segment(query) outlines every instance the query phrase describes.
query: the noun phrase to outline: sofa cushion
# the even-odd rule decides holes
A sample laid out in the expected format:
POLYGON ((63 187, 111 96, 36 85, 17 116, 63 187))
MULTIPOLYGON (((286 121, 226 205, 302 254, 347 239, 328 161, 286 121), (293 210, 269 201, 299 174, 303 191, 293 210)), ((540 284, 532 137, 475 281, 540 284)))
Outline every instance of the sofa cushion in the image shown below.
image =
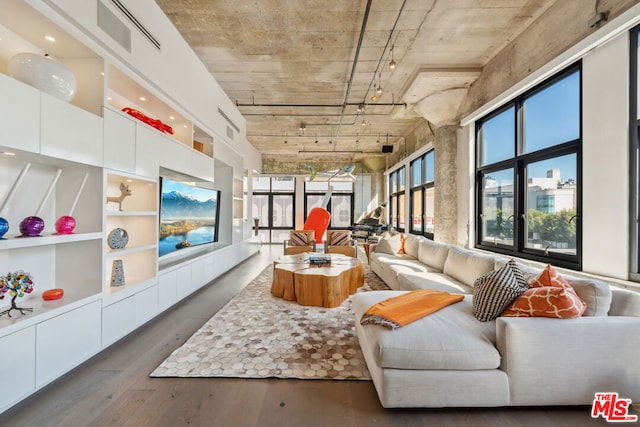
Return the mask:
POLYGON ((448 250, 448 254, 443 269, 444 273, 452 277, 469 286, 474 286, 474 283, 477 278, 494 270, 495 268, 495 258, 458 247, 450 246, 448 250))
POLYGON ((394 255, 399 253, 401 246, 401 234, 396 234, 392 236, 390 233, 385 232, 379 241, 376 246, 375 251, 379 253, 385 253, 394 255))
POLYGON ((442 272, 444 269, 445 262, 447 258, 449 250, 449 245, 438 243, 428 239, 424 239, 419 242, 418 253, 418 258, 421 262, 442 272))
MULTIPOLYGON (((364 336, 358 336, 359 340, 367 343, 367 346, 373 349, 376 364, 382 368, 428 370, 468 370, 497 369, 500 364, 500 356, 495 346, 495 322, 480 322, 474 317, 471 296, 467 295, 463 301, 446 307, 441 310, 396 330, 391 330, 375 325, 367 325, 362 328, 364 336)), ((369 307, 380 301, 404 293, 400 291, 374 291, 355 294, 353 300, 353 310, 358 321, 369 307)))
POLYGON ((430 289, 450 292, 455 293, 472 294, 472 288, 448 276, 438 272, 429 272, 428 274, 412 273, 398 273, 399 290, 405 290, 430 289))
POLYGON ((407 255, 398 255, 380 254, 376 253, 376 262, 379 268, 391 274, 395 277, 400 273, 426 273, 430 271, 429 267, 421 263, 417 260, 407 255))
POLYGON ((567 281, 586 305, 586 309, 582 316, 607 316, 612 302, 612 292, 610 286, 603 282, 597 280, 577 278, 568 276, 564 276, 567 281))
POLYGON ((496 318, 514 301, 523 293, 527 290, 529 286, 524 276, 517 266, 515 261, 511 260, 503 267, 486 274, 476 279, 473 289, 473 306, 476 317, 481 321, 490 321, 496 318))
POLYGON ((419 244, 422 239, 418 236, 407 234, 404 239, 404 246, 403 246, 405 254, 413 257, 414 258, 418 258, 419 244))

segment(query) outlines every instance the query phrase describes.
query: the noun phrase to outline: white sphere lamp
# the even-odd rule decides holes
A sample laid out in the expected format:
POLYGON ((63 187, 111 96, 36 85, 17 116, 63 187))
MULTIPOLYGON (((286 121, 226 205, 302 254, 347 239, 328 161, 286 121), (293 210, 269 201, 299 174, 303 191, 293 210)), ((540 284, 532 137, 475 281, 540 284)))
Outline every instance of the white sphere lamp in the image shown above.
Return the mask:
POLYGON ((16 79, 21 81, 53 96, 68 102, 73 99, 76 93, 76 80, 74 74, 68 67, 48 56, 25 52, 14 55, 10 60, 8 66, 9 75, 16 79))

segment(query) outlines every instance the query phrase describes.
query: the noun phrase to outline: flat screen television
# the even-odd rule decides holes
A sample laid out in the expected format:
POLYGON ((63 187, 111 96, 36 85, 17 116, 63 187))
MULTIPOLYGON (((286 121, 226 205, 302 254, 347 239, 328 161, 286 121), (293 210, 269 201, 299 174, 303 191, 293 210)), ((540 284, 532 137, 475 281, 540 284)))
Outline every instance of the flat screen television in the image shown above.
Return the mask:
POLYGON ((187 184, 164 177, 160 177, 160 191, 159 257, 176 251, 194 246, 212 243, 218 241, 218 228, 220 191, 187 184))

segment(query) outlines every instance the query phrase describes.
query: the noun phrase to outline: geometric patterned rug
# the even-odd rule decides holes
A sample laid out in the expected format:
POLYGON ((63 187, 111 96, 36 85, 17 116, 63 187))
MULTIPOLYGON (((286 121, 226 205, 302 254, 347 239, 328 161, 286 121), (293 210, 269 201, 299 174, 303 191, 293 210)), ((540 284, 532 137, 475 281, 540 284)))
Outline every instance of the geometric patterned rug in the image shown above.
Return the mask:
MULTIPOLYGON (((153 377, 217 377, 322 379, 341 380, 370 380, 369 374, 355 334, 355 319, 351 307, 352 295, 338 307, 332 308, 305 306, 275 297, 270 293, 273 267, 270 265, 188 339, 186 343, 176 350, 149 375, 153 377)), ((365 284, 358 292, 389 289, 365 264, 365 284)))

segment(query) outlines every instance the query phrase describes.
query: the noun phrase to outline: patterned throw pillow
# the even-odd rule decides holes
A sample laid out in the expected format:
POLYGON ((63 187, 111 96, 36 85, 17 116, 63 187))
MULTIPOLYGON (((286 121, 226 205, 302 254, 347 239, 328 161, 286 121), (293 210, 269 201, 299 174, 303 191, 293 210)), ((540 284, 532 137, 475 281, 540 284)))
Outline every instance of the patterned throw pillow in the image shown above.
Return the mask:
POLYGON ((293 231, 295 232, 291 232, 289 245, 294 246, 305 246, 309 244, 308 241, 308 234, 305 232, 297 232, 293 231))
POLYGON ((527 290, 529 286, 523 274, 517 266, 514 260, 509 260, 505 266, 477 278, 474 283, 473 292, 473 306, 476 318, 481 321, 490 321, 496 318, 515 300, 523 293, 527 290))
POLYGON ((502 314, 502 316, 513 317, 541 317, 564 318, 573 318, 581 316, 586 309, 586 304, 564 278, 563 278, 555 271, 551 265, 547 265, 537 278, 531 282, 530 288, 511 304, 502 314))
POLYGON ((331 234, 331 240, 330 245, 333 246, 349 246, 350 244, 350 232, 348 231, 333 231, 331 234))

